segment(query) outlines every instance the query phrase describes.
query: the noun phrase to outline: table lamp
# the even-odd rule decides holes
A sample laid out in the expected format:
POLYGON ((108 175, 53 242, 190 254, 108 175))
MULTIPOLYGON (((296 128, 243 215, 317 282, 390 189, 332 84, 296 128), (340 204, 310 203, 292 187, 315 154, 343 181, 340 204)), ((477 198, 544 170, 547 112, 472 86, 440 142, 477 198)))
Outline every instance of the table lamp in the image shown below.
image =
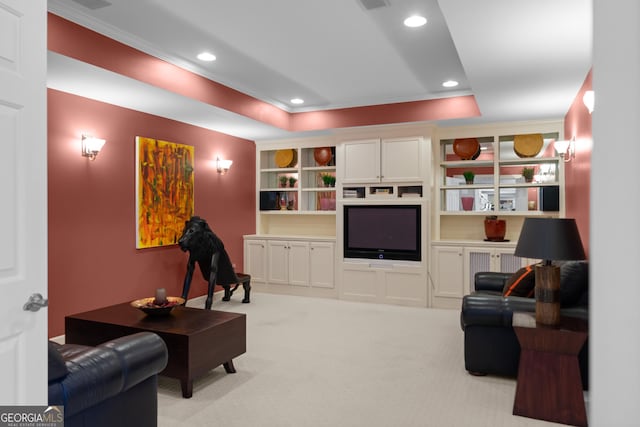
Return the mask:
POLYGON ((551 262, 555 260, 585 260, 585 254, 575 220, 566 218, 525 218, 515 251, 515 256, 537 259, 541 259, 542 263, 535 265, 535 280, 536 322, 547 325, 558 325, 560 321, 560 268, 551 262))

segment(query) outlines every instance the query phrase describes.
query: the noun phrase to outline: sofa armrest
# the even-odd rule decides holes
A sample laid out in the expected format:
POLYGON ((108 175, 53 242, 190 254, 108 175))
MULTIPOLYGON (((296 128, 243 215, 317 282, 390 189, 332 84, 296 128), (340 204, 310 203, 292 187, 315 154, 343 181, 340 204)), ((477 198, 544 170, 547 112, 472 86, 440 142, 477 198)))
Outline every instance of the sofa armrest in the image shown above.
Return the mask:
POLYGON ((168 360, 168 351, 165 342, 157 335, 153 333, 138 333, 109 341, 98 346, 100 348, 113 350, 119 357, 123 370, 126 374, 124 377, 123 390, 126 390, 145 380, 150 376, 159 373, 166 367, 168 360))
POLYGON ((463 297, 461 315, 461 326, 463 330, 468 326, 474 325, 493 326, 511 327, 513 312, 535 312, 535 300, 531 298, 519 297, 504 297, 500 295, 488 294, 481 292, 475 292, 463 297))
POLYGON ((146 331, 113 340, 95 347, 71 345, 61 345, 59 350, 65 361, 68 373, 61 381, 50 382, 48 390, 50 405, 65 405, 65 417, 79 413, 112 397, 156 374, 163 370, 168 360, 168 354, 165 342, 157 335, 146 331))
POLYGON ((505 284, 509 278, 513 275, 512 273, 492 272, 477 272, 474 277, 474 285, 476 291, 492 291, 502 293, 505 284))

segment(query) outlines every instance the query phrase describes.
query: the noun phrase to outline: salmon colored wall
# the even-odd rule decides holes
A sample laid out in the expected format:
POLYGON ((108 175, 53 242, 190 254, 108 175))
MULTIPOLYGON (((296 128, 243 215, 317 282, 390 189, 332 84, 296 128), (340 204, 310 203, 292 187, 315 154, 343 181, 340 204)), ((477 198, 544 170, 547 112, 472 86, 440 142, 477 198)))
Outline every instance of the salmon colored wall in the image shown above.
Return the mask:
POLYGON ((576 138, 575 147, 575 157, 572 161, 565 164, 566 208, 566 217, 575 218, 578 226, 582 241, 588 256, 589 252, 590 194, 591 158, 593 145, 592 136, 592 118, 582 100, 585 91, 592 89, 592 71, 590 71, 565 118, 565 139, 576 138))
MULTIPOLYGON (((255 233, 255 143, 190 125, 48 89, 48 128, 49 306, 49 337, 64 334, 64 315, 153 295, 155 288, 166 287, 169 295, 180 295, 186 267, 187 255, 176 246, 139 250, 135 249, 135 136, 144 136, 195 146, 195 213, 208 221, 214 232, 220 236, 239 272, 243 267, 243 234, 255 233), (92 161, 80 155, 80 136, 84 132, 106 139, 106 144, 96 160, 92 161), (217 155, 234 161, 230 171, 224 176, 217 173, 214 160, 217 155)), ((207 283, 199 274, 194 276, 189 297, 206 294, 207 283)))

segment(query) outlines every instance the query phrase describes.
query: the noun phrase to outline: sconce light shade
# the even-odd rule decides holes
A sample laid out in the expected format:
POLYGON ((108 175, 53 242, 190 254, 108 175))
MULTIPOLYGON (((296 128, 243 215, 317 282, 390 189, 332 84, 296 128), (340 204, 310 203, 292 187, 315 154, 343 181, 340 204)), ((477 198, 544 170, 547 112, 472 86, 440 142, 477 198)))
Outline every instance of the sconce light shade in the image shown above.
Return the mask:
POLYGON ((217 172, 223 175, 227 173, 231 166, 233 162, 232 160, 227 160, 221 159, 217 156, 216 162, 217 172))
POLYGON ((97 138, 87 135, 82 135, 82 156, 87 157, 91 160, 95 160, 98 154, 104 145, 107 140, 97 138))
POLYGON ((584 93, 583 98, 583 102, 584 104, 587 108, 590 114, 593 112, 594 108, 594 102, 595 98, 593 90, 589 90, 584 93))
POLYGON ((570 162, 575 156, 575 136, 570 140, 560 140, 554 142, 554 148, 559 156, 563 158, 564 162, 570 162))

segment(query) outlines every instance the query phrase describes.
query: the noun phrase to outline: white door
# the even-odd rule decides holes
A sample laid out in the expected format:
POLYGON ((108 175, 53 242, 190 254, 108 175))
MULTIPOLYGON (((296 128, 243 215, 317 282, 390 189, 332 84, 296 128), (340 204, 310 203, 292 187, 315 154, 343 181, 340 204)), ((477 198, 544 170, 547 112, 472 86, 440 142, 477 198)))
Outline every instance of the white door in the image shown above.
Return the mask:
POLYGON ((288 241, 270 240, 267 243, 268 254, 267 255, 268 265, 267 270, 269 284, 288 284, 288 266, 289 254, 288 241))
POLYGON ((244 252, 245 259, 244 264, 244 272, 251 275, 251 279, 253 283, 263 283, 267 281, 266 268, 266 240, 246 240, 244 252))
POLYGON ((433 246, 433 278, 435 287, 434 292, 434 297, 459 298, 463 297, 467 290, 464 285, 463 270, 463 251, 461 247, 439 246, 433 246))
POLYGON ((309 267, 310 285, 314 287, 334 288, 334 262, 335 258, 334 251, 334 244, 327 242, 312 242, 310 245, 310 258, 309 267))
POLYGON ((423 144, 421 138, 398 138, 382 140, 381 151, 381 182, 422 181, 422 153, 421 148, 423 144))
POLYGON ((362 183, 371 182, 376 183, 380 181, 380 139, 370 139, 372 140, 351 141, 343 143, 343 154, 341 160, 343 166, 342 183, 362 183))
POLYGON ((47 405, 47 310, 26 311, 22 308, 32 294, 38 293, 47 299, 47 139, 46 116, 46 2, 42 0, 0 0, 0 198, 2 205, 0 212, 0 294, 3 298, 0 315, 0 405, 47 405))
POLYGON ((291 241, 288 245, 289 258, 288 263, 288 280, 290 285, 303 286, 308 286, 309 282, 309 243, 304 241, 291 241))

